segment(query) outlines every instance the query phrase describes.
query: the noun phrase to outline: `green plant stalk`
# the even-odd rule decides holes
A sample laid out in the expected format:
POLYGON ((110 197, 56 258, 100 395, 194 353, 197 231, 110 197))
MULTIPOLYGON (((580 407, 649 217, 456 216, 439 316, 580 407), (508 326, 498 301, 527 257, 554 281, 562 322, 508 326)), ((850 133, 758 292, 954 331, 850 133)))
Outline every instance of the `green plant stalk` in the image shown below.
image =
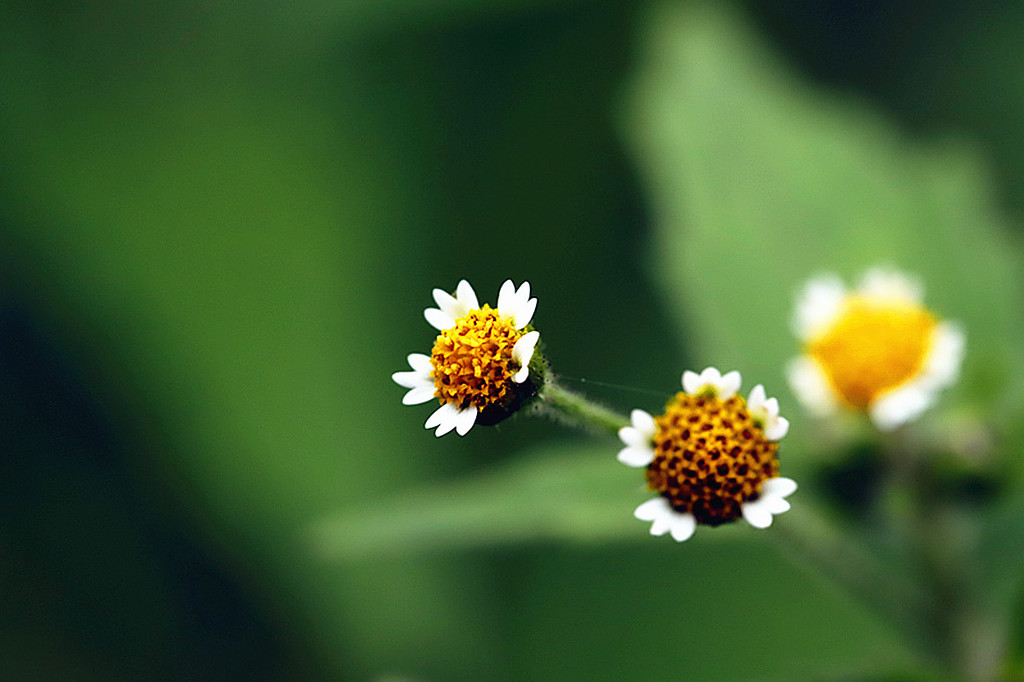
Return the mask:
POLYGON ((849 534, 829 523, 819 511, 806 501, 800 501, 800 509, 787 514, 772 526, 772 535, 789 546, 785 554, 800 567, 813 570, 859 599, 905 634, 914 647, 931 657, 934 653, 931 638, 921 629, 921 624, 932 618, 935 609, 927 593, 896 568, 884 562, 849 534))
POLYGON ((974 604, 978 571, 974 559, 977 546, 978 523, 974 516, 941 496, 930 464, 935 456, 934 447, 912 438, 913 432, 906 431, 894 435, 885 449, 892 473, 891 486, 909 502, 909 520, 905 532, 917 573, 936 607, 933 619, 923 623, 932 635, 935 656, 968 681, 995 679, 1000 660, 1002 627, 974 604))
POLYGON ((564 388, 548 375, 536 396, 534 408, 537 412, 569 426, 589 431, 616 436, 620 428, 630 425, 629 419, 620 413, 593 402, 579 394, 564 388))

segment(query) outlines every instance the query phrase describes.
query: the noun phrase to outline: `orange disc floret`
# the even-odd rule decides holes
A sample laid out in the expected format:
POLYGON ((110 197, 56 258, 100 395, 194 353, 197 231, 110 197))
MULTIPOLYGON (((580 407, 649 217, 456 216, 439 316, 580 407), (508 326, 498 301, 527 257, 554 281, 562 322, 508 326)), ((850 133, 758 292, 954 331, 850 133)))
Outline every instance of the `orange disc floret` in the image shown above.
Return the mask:
POLYGON ((457 320, 454 326, 441 332, 433 345, 431 360, 435 385, 441 404, 450 403, 462 408, 473 406, 481 410, 513 400, 516 385, 512 377, 520 368, 512 355, 513 348, 524 332, 516 330, 508 320, 500 317, 497 311, 486 304, 457 320))
POLYGON ((830 327, 809 345, 809 353, 818 363, 839 394, 850 405, 864 409, 883 391, 897 386, 919 373, 928 353, 936 324, 934 316, 925 309, 912 303, 896 301, 880 302, 862 297, 852 297, 845 304, 841 313, 830 327))
POLYGON ((734 520, 742 514, 742 503, 759 498, 762 482, 778 476, 777 443, 766 439, 761 428, 755 424, 742 397, 735 396, 723 401, 713 395, 704 394, 695 396, 682 392, 668 403, 665 414, 656 418, 657 430, 654 440, 654 458, 646 469, 648 487, 664 496, 676 511, 692 514, 698 523, 714 526, 734 520))

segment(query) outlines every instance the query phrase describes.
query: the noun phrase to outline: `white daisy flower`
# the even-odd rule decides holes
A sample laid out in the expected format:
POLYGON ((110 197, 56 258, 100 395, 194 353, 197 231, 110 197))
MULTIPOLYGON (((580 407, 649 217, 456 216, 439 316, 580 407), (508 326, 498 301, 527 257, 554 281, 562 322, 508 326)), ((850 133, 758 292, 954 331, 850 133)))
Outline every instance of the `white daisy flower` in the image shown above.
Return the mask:
POLYGON ((934 403, 940 390, 956 381, 964 352, 965 334, 957 324, 938 320, 923 304, 923 288, 920 282, 895 271, 876 268, 866 272, 856 290, 847 291, 840 280, 832 274, 812 279, 798 297, 793 324, 795 333, 804 342, 804 353, 791 362, 788 369, 789 381, 797 397, 815 415, 827 415, 844 406, 865 412, 879 429, 890 430, 916 418, 934 403))
POLYGON ((790 509, 786 497, 796 490, 796 482, 778 475, 777 442, 786 435, 790 423, 779 415, 778 400, 766 396, 763 386, 757 384, 746 400, 738 395, 742 377, 735 371, 722 375, 716 368, 707 368, 702 373, 684 372, 682 381, 684 390, 670 400, 663 415, 655 417, 640 409, 631 411, 631 425, 619 429, 619 437, 625 446, 618 454, 618 460, 629 466, 644 468, 648 487, 660 495, 639 505, 633 513, 637 519, 651 522, 651 535, 670 534, 677 542, 687 540, 699 525, 717 526, 743 517, 755 528, 769 527, 773 516, 790 509))
POLYGON ((394 381, 409 390, 403 398, 403 404, 412 405, 438 399, 441 405, 426 421, 425 426, 439 437, 454 430, 463 436, 477 423, 493 424, 514 412, 524 398, 533 394, 537 389, 530 380, 530 366, 539 338, 539 332, 528 329, 537 304, 536 298, 530 298, 530 285, 526 281, 517 289, 510 279, 500 287, 497 310, 485 304, 481 307, 472 286, 462 279, 453 295, 435 288, 432 295, 438 307, 424 310, 425 319, 440 332, 435 341, 431 355, 412 353, 407 359, 412 371, 396 372, 391 376, 394 381))

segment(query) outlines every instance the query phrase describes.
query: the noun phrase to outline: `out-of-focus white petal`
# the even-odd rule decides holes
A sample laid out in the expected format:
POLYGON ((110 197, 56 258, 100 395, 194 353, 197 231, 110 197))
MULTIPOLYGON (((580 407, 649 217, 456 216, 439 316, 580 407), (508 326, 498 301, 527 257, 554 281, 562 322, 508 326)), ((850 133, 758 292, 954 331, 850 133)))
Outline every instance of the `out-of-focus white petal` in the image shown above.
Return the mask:
POLYGON ((793 331, 801 339, 806 341, 817 336, 832 325, 840 313, 846 296, 846 290, 841 280, 836 275, 821 275, 810 280, 798 296, 793 323, 793 331))
POLYGON ((872 421, 881 431, 888 431, 893 430, 918 417, 932 404, 935 396, 934 387, 930 387, 923 383, 917 381, 904 384, 881 394, 872 401, 868 410, 872 421))
POLYGON ((824 416, 833 413, 839 404, 833 388, 820 366, 814 359, 806 355, 801 355, 790 362, 787 368, 787 378, 794 393, 803 406, 810 412, 817 416, 824 416))
POLYGON ((963 329, 955 322, 944 321, 936 325, 933 334, 930 348, 926 357, 922 373, 926 380, 939 388, 953 384, 959 375, 966 344, 966 335, 963 329))
POLYGON ((694 372, 689 370, 685 370, 682 376, 682 385, 685 392, 691 395, 696 395, 699 391, 701 387, 700 376, 694 372))
POLYGON ((877 267, 864 272, 857 291, 861 294, 880 301, 890 301, 913 304, 920 304, 923 299, 923 286, 920 281, 905 274, 892 269, 877 267))

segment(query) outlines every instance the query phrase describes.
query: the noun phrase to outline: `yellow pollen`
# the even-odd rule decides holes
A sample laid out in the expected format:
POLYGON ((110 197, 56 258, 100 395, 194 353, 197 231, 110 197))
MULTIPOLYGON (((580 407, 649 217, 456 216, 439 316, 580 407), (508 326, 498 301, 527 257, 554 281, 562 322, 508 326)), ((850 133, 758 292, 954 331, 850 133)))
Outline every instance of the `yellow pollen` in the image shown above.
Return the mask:
POLYGON ((778 475, 777 443, 766 440, 761 428, 755 424, 742 397, 736 395, 725 402, 712 395, 693 396, 681 391, 666 405, 666 413, 656 419, 658 429, 654 439, 655 456, 645 472, 649 488, 665 497, 676 511, 693 514, 698 523, 715 526, 740 517, 742 503, 759 498, 762 483, 778 475))
POLYGON ((524 334, 514 328, 509 320, 501 317, 486 303, 482 308, 472 311, 456 321, 455 325, 439 334, 433 347, 431 359, 435 386, 441 403, 452 403, 461 408, 474 406, 481 410, 490 406, 501 404, 512 398, 516 385, 512 377, 520 367, 512 357, 513 346, 524 334))
POLYGON ((836 322, 823 334, 809 343, 809 352, 818 363, 836 390, 848 404, 864 410, 881 392, 899 385, 917 375, 922 367, 930 347, 936 320, 929 311, 912 303, 874 300, 863 297, 850 297, 836 322))

